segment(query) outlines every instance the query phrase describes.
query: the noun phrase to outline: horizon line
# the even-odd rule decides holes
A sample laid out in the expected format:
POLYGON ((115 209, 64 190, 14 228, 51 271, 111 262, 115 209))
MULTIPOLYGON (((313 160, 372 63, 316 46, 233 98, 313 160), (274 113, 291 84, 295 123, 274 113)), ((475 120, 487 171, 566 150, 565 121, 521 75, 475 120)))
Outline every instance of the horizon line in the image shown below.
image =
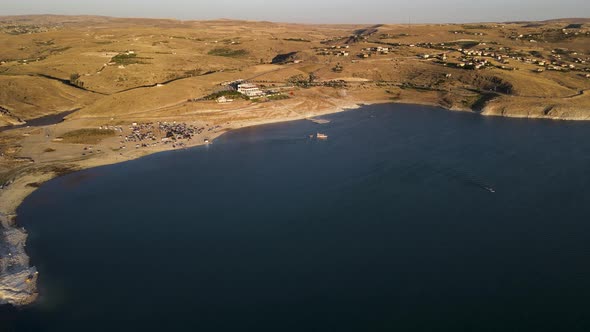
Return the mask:
POLYGON ((471 21, 462 21, 428 22, 424 21, 408 22, 343 22, 329 23, 285 21, 276 21, 260 19, 251 19, 224 17, 200 19, 196 18, 192 19, 186 19, 171 17, 137 16, 119 16, 95 14, 69 14, 47 13, 23 14, 0 15, 0 18, 22 17, 33 16, 40 17, 47 16, 82 17, 94 17, 120 19, 139 19, 162 20, 168 20, 184 22, 219 21, 234 21, 255 22, 281 24, 321 25, 389 25, 427 25, 450 24, 508 24, 538 22, 556 22, 568 20, 579 20, 590 21, 590 17, 563 17, 539 19, 525 19, 502 21, 488 21, 484 20, 480 21, 475 20, 471 21))

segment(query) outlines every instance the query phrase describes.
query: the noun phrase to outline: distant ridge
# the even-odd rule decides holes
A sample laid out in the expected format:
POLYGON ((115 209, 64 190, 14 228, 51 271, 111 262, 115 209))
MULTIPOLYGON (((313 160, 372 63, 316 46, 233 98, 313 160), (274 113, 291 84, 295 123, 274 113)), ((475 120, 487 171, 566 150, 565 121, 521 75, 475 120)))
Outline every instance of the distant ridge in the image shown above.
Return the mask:
MULTIPOLYGON (((553 24, 557 23, 572 24, 581 24, 590 23, 590 18, 556 18, 558 19, 554 19, 535 21, 528 20, 518 21, 510 21, 500 22, 498 23, 511 24, 553 24)), ((492 22, 487 22, 490 23, 492 22)))
MULTIPOLYGON (((334 23, 330 24, 316 23, 292 22, 276 22, 264 20, 248 20, 236 18, 194 19, 181 19, 160 17, 119 17, 95 15, 84 15, 86 14, 74 15, 46 14, 32 14, 30 15, 8 15, 4 16, 0 15, 0 21, 24 21, 33 22, 38 24, 77 23, 100 23, 130 21, 141 21, 145 22, 149 21, 162 22, 211 22, 230 23, 234 22, 255 23, 273 23, 313 25, 332 25, 336 26, 349 25, 361 26, 362 25, 369 25, 372 23, 334 23)), ((492 23, 515 24, 553 24, 557 23, 576 24, 590 24, 590 17, 588 18, 559 18, 544 20, 519 20, 499 22, 478 22, 480 21, 466 22, 428 23, 429 22, 417 23, 415 25, 444 24, 463 24, 492 23)), ((401 22, 386 22, 387 25, 408 24, 401 22)), ((374 26, 377 27, 382 26, 379 24, 374 26)), ((373 22, 374 25, 379 22, 373 22)))
POLYGON ((581 24, 590 23, 590 18, 561 18, 559 19, 554 19, 542 21, 542 22, 551 23, 566 23, 581 24))

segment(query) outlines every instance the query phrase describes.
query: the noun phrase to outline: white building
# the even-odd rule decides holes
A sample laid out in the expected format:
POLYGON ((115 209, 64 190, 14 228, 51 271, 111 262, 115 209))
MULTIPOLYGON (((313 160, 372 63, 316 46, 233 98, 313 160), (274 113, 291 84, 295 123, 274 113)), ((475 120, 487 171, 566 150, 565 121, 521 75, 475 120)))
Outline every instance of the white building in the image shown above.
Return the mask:
POLYGON ((220 103, 226 103, 233 102, 233 99, 229 99, 224 96, 219 96, 221 97, 217 98, 217 102, 220 103))
POLYGON ((245 84, 239 84, 237 90, 240 93, 249 97, 256 97, 263 96, 264 94, 256 85, 248 83, 243 83, 245 84))

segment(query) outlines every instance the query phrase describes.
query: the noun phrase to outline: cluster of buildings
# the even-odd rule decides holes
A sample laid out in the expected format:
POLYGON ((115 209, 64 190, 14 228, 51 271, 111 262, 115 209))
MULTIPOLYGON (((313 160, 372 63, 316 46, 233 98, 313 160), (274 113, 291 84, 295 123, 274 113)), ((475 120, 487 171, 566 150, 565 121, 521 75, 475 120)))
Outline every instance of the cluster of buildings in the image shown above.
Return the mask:
POLYGON ((562 29, 562 33, 565 35, 572 35, 576 36, 581 35, 590 35, 590 31, 579 29, 581 30, 575 29, 562 29))
POLYGON ((479 32, 473 32, 462 30, 458 30, 456 31, 450 31, 451 33, 458 34, 470 35, 477 36, 483 36, 486 34, 479 32))
MULTIPOLYGON (((552 62, 551 64, 546 66, 547 71, 548 70, 555 71, 564 71, 573 70, 576 68, 574 64, 561 63, 561 64, 557 62, 552 62)), ((540 66, 542 66, 541 63, 540 66)))
MULTIPOLYGON (((490 49, 482 50, 466 50, 460 49, 462 56, 461 61, 458 65, 459 67, 469 69, 480 69, 486 66, 493 65, 488 59, 492 59, 504 65, 508 64, 510 63, 509 56, 504 54, 501 54, 490 49)), ((501 66, 502 69, 512 69, 505 66, 501 66)))
POLYGON ((586 64, 590 62, 590 58, 584 58, 586 59, 577 57, 573 59, 575 63, 582 64, 586 64))
POLYGON ((349 49, 349 45, 344 45, 342 46, 332 46, 329 48, 321 48, 317 49, 317 55, 330 56, 330 55, 335 56, 337 56, 348 57, 350 54, 348 50, 349 49))
POLYGON ((380 47, 375 47, 363 48, 358 56, 358 57, 363 58, 368 58, 374 55, 385 55, 389 54, 391 48, 387 47, 383 47, 379 46, 380 47))
MULTIPOLYGON (((481 51, 469 51, 461 49, 457 49, 457 51, 461 52, 462 56, 459 60, 459 62, 454 64, 457 68, 478 70, 492 64, 484 57, 489 57, 494 58, 499 61, 503 59, 495 54, 481 51)), ((436 59, 444 63, 447 59, 447 53, 441 53, 435 55, 427 54, 419 55, 420 58, 425 59, 436 59)))
POLYGON ((590 62, 590 57, 583 58, 576 52, 571 52, 567 50, 563 49, 555 49, 551 51, 550 59, 552 59, 551 64, 556 65, 561 65, 566 61, 562 58, 562 54, 567 54, 570 61, 576 64, 580 65, 584 65, 590 62))
POLYGON ((478 70, 483 68, 491 64, 487 59, 475 58, 471 59, 462 59, 460 60, 462 61, 455 65, 459 68, 470 69, 478 70))
MULTIPOLYGON (((590 58, 585 58, 581 57, 575 52, 570 52, 566 50, 553 50, 548 59, 536 57, 530 57, 524 56, 517 52, 513 52, 509 47, 502 47, 497 50, 493 48, 489 47, 482 49, 468 49, 447 47, 443 44, 438 45, 427 45, 428 48, 432 48, 443 49, 460 53, 459 62, 450 64, 459 68, 470 69, 481 69, 487 66, 495 66, 501 69, 514 70, 514 68, 504 66, 513 61, 517 61, 526 64, 539 66, 534 72, 542 72, 546 70, 561 71, 569 71, 573 70, 586 71, 590 72, 590 68, 579 69, 577 65, 582 65, 590 63, 590 58), (562 54, 568 54, 567 59, 562 58, 562 54), (493 61, 497 62, 498 64, 491 63, 493 61)), ((418 56, 423 59, 435 59, 446 65, 448 53, 440 53, 438 54, 423 54, 418 56)))
MULTIPOLYGON (((549 60, 532 58, 526 57, 514 57, 514 59, 522 62, 528 64, 532 64, 541 67, 534 71, 539 72, 543 72, 544 70, 557 71, 567 71, 576 70, 578 65, 583 65, 589 62, 590 59, 585 59, 578 57, 570 59, 569 61, 562 58, 561 54, 567 53, 566 51, 562 50, 552 50, 549 60)), ((577 55, 576 51, 568 54, 576 56, 577 55)), ((582 70, 590 70, 588 67, 582 70)))
POLYGON ((508 58, 508 56, 497 53, 490 49, 482 50, 468 50, 458 49, 458 51, 462 53, 465 56, 473 56, 486 57, 495 58, 500 60, 503 58, 508 58))
POLYGON ((574 37, 579 37, 590 36, 590 31, 586 29, 570 29, 566 28, 564 29, 551 29, 545 30, 540 33, 533 33, 523 34, 513 33, 507 38, 514 40, 525 40, 530 42, 534 42, 545 39, 545 35, 551 35, 562 39, 566 39, 574 37))
POLYGON ((526 34, 528 35, 522 34, 513 34, 509 36, 509 39, 516 40, 528 39, 530 41, 535 41, 535 39, 532 39, 537 37, 537 35, 531 34, 526 34))

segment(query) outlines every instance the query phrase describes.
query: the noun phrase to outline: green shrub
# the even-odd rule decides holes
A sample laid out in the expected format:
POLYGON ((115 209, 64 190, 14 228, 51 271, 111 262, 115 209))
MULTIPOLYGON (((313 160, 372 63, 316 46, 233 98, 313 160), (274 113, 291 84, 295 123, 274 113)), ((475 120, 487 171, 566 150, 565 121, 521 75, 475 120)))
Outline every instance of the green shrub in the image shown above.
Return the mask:
POLYGON ((210 55, 216 56, 231 57, 241 57, 246 55, 249 53, 245 50, 241 49, 235 50, 228 48, 214 48, 207 53, 210 55))
POLYGON ((65 133, 62 137, 64 143, 85 144, 95 144, 99 143, 103 139, 115 136, 115 132, 112 130, 88 129, 80 129, 65 133))
POLYGON ((308 42, 308 43, 312 41, 310 40, 309 40, 301 38, 287 38, 282 40, 286 41, 301 42, 308 42))
POLYGON ((138 57, 137 54, 120 53, 112 58, 110 61, 120 65, 142 64, 147 64, 141 60, 150 59, 148 58, 138 57))
POLYGON ((291 98, 287 95, 281 94, 276 94, 278 95, 273 95, 266 97, 270 100, 283 100, 291 98))
POLYGON ((230 99, 244 99, 248 100, 250 98, 247 96, 242 94, 237 91, 233 90, 224 90, 226 91, 221 91, 213 93, 203 98, 203 99, 208 100, 215 100, 218 98, 223 96, 230 99))

